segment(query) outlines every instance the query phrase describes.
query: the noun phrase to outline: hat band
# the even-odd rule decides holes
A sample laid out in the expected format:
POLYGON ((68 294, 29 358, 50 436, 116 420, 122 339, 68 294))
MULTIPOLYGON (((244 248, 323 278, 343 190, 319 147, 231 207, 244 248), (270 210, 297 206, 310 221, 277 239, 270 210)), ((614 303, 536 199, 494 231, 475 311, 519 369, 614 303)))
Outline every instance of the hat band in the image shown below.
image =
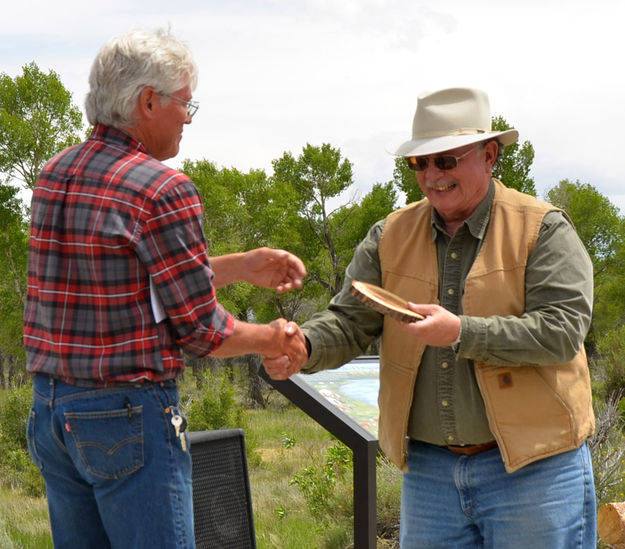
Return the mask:
POLYGON ((477 128, 460 128, 453 130, 447 130, 432 132, 426 132, 413 135, 413 139, 428 138, 432 137, 453 136, 470 135, 472 134, 487 133, 488 130, 481 129, 477 128))

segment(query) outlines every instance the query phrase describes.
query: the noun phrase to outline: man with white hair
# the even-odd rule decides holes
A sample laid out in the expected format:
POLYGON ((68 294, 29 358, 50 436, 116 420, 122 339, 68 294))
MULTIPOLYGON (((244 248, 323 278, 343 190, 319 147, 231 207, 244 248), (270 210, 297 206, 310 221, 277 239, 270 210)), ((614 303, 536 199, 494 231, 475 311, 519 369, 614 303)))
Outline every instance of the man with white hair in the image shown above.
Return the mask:
POLYGON ((105 43, 93 63, 85 111, 94 130, 85 142, 65 150, 45 165, 33 194, 24 336, 28 370, 34 377, 34 402, 27 428, 30 453, 45 478, 55 548, 73 549, 124 548, 190 548, 195 547, 191 487, 191 461, 178 400, 177 380, 184 368, 182 351, 194 356, 230 356, 252 353, 285 357, 287 366, 306 357, 305 341, 297 326, 282 319, 263 326, 236 321, 217 301, 215 288, 240 280, 282 292, 300 287, 306 270, 299 258, 283 250, 263 249, 209 259, 202 224, 203 210, 198 191, 188 177, 161 162, 177 154, 184 127, 191 122, 199 104, 191 98, 197 82, 197 69, 187 46, 168 33, 136 31, 105 43))
MULTIPOLYGON (((308 339, 309 358, 303 368, 306 373, 340 366, 363 352, 380 336, 380 445, 388 457, 404 470, 401 509, 400 540, 402 549, 434 549, 487 547, 496 549, 596 547, 595 498, 591 460, 586 442, 594 428, 589 373, 583 342, 591 322, 593 275, 590 259, 565 213, 550 205, 506 187, 491 175, 501 149, 517 140, 517 130, 492 131, 488 96, 478 89, 453 88, 419 96, 411 138, 395 150, 414 171, 425 198, 390 214, 372 227, 347 268, 344 287, 327 308, 301 327, 308 339), (411 323, 400 322, 367 307, 350 294, 355 280, 380 286, 400 296, 425 319, 411 323)), ((266 359, 268 373, 285 361, 266 359)))

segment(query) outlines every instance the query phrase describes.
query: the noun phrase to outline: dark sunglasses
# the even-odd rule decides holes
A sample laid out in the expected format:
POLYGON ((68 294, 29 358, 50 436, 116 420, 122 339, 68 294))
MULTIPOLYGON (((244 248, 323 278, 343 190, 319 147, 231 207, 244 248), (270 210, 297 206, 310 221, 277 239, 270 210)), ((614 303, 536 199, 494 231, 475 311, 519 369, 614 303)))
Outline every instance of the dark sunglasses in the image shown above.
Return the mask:
MULTIPOLYGON (((460 156, 446 155, 441 155, 433 158, 434 165, 440 170, 450 170, 456 168, 458 164, 458 161, 467 156, 477 148, 476 146, 460 156)), ((418 172, 423 171, 429 166, 429 157, 425 156, 414 156, 410 157, 404 157, 410 169, 418 172)))

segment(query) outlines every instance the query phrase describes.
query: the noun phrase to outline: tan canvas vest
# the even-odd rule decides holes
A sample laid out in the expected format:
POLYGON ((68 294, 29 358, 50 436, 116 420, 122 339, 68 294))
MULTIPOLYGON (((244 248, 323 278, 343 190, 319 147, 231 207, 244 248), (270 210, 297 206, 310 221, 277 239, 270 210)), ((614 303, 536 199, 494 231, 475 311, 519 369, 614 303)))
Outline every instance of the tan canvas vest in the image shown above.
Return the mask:
MULTIPOLYGON (((589 374, 584 347, 570 363, 548 366, 497 367, 476 361, 476 377, 485 405, 490 428, 498 443, 507 471, 512 472, 533 461, 579 447, 594 430, 589 374)), ((471 316, 512 315, 519 316, 525 311, 525 267, 536 242, 544 215, 555 207, 507 188, 497 181, 489 227, 484 242, 467 278, 462 302, 464 314, 471 316)), ((382 235, 379 248, 383 287, 417 303, 438 303, 438 271, 436 245, 432 238, 431 207, 425 199, 392 213, 387 219, 382 235)), ((415 381, 424 346, 404 334, 393 321, 385 319, 380 363, 379 426, 380 445, 390 459, 403 469, 406 461, 406 437, 415 381)))

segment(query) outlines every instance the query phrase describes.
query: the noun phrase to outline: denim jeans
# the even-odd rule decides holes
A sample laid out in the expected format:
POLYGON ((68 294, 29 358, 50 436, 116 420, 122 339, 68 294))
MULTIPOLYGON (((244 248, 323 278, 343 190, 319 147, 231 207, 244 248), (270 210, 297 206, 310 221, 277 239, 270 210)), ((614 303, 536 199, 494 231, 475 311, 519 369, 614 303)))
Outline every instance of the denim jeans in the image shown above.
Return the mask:
POLYGON ((27 436, 31 458, 40 469, 45 480, 54 544, 56 549, 194 548, 190 454, 182 449, 166 409, 178 405, 178 391, 174 381, 129 387, 95 389, 72 386, 43 375, 34 377, 34 400, 27 427, 27 436))
POLYGON ((494 549, 594 549, 596 545, 596 506, 591 457, 586 444, 575 450, 534 462, 513 473, 506 473, 498 447, 473 456, 457 455, 443 448, 411 441, 409 445, 408 462, 409 470, 403 477, 400 530, 401 549, 489 548, 494 549))

